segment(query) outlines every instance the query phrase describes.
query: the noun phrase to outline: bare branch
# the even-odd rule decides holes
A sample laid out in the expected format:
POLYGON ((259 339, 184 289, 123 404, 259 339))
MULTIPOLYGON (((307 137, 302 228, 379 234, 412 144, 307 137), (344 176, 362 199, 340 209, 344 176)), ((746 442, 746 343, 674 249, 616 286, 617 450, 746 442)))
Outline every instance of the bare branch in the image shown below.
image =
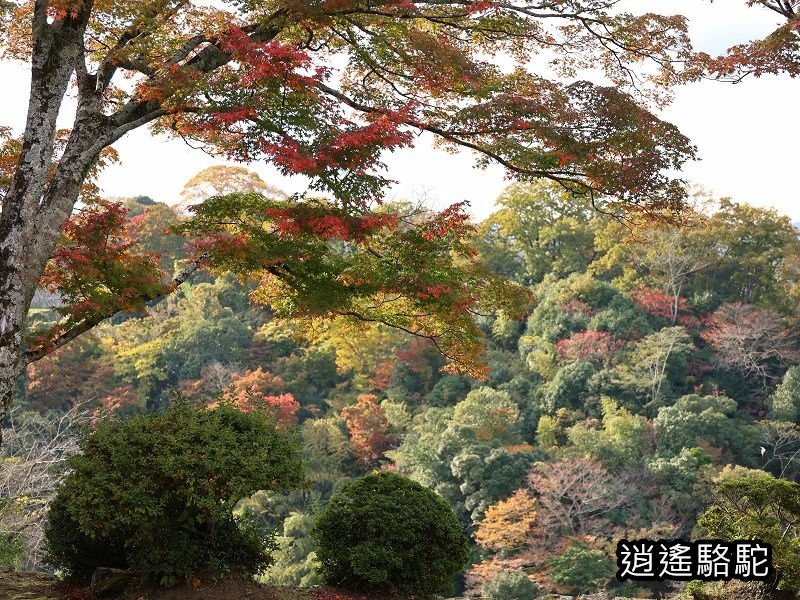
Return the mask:
POLYGON ((88 401, 73 407, 64 414, 49 413, 44 415, 29 413, 12 412, 9 421, 9 426, 4 432, 3 451, 0 455, 0 534, 22 543, 24 549, 23 568, 29 571, 39 567, 42 559, 44 535, 43 529, 49 504, 57 489, 68 474, 67 460, 79 452, 78 439, 78 428, 90 422, 95 413, 88 408, 88 401))

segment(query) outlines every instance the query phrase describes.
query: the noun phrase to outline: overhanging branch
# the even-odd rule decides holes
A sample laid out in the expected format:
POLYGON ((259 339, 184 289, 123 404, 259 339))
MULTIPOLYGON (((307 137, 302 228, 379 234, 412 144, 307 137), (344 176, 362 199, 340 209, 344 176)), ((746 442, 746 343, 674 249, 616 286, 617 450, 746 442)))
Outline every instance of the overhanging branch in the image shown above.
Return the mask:
MULTIPOLYGON (((85 333, 100 323, 120 312, 116 310, 105 313, 98 313, 86 319, 58 336, 53 340, 39 347, 27 350, 23 355, 23 363, 27 365, 37 361, 85 333)), ((176 276, 168 287, 167 293, 139 298, 143 302, 147 302, 161 298, 173 292, 184 283, 197 271, 208 258, 208 254, 204 253, 181 270, 176 276)))

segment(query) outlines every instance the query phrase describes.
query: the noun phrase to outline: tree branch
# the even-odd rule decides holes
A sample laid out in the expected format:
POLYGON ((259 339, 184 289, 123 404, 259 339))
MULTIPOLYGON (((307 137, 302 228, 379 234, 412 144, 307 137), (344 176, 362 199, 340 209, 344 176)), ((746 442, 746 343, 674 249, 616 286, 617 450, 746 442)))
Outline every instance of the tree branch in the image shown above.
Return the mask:
MULTIPOLYGON (((104 313, 98 313, 88 318, 61 334, 52 341, 39 347, 27 350, 23 356, 23 361, 26 365, 37 361, 70 342, 100 323, 122 311, 115 311, 104 313)), ((208 253, 204 253, 181 270, 176 276, 168 287, 166 293, 149 297, 140 298, 144 303, 161 298, 173 292, 201 267, 208 257, 208 253)))

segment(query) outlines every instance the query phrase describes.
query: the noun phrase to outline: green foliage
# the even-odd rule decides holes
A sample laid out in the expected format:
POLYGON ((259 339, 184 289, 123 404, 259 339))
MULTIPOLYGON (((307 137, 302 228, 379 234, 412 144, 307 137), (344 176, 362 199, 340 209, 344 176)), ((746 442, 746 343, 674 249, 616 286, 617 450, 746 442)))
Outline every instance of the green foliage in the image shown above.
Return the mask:
POLYGON ((522 484, 533 455, 531 447, 525 444, 521 434, 522 418, 518 408, 507 393, 484 387, 471 391, 464 400, 451 409, 428 409, 397 450, 387 453, 404 472, 434 490, 451 503, 457 515, 466 522, 478 522, 489 505, 509 495, 522 484))
POLYGON ((535 583, 522 571, 514 571, 512 572, 503 572, 499 574, 482 587, 482 596, 489 600, 529 600, 539 596, 539 590, 535 583))
POLYGON ((481 519, 486 509, 497 500, 505 498, 522 485, 534 456, 531 447, 524 447, 520 450, 497 447, 488 443, 479 443, 465 447, 460 451, 454 454, 449 463, 451 478, 442 477, 439 484, 435 489, 450 501, 459 516, 464 512, 474 525, 481 519))
POLYGON ((387 420, 393 429, 400 431, 407 429, 411 422, 411 416, 405 402, 396 402, 387 399, 380 403, 381 410, 383 410, 387 420))
POLYGON ((519 348, 520 353, 524 358, 529 369, 538 376, 545 379, 551 379, 558 368, 556 364, 557 360, 555 345, 539 336, 535 335, 525 335, 520 339, 519 348))
POLYGON ((299 440, 295 434, 278 429, 271 415, 257 411, 246 414, 224 404, 213 410, 192 408, 180 399, 169 409, 158 413, 134 416, 125 421, 105 421, 80 438, 81 453, 70 460, 71 472, 53 502, 46 531, 49 560, 73 576, 84 577, 96 566, 130 567, 166 584, 200 573, 218 576, 235 567, 252 574, 268 566, 270 544, 245 520, 232 515, 237 501, 261 489, 291 488, 302 483, 302 469, 299 440))
POLYGON ((682 449, 698 446, 698 440, 704 440, 716 448, 738 448, 739 443, 744 439, 744 425, 733 417, 736 410, 736 401, 723 396, 701 396, 693 394, 681 397, 673 406, 661 408, 653 422, 657 433, 657 445, 658 453, 663 456, 677 456, 682 449))
POLYGON ((577 361, 566 365, 557 371, 552 380, 540 388, 542 410, 547 413, 552 413, 561 408, 577 408, 583 404, 589 392, 588 387, 589 380, 595 372, 595 367, 588 361, 577 361))
POLYGON ((537 288, 537 305, 528 321, 525 335, 538 337, 552 343, 559 339, 568 337, 572 334, 586 329, 593 314, 619 292, 608 284, 596 280, 587 275, 574 275, 562 280, 551 277, 545 279, 537 288))
POLYGON ((427 398, 428 405, 435 407, 441 407, 452 406, 459 402, 465 398, 470 389, 470 384, 464 376, 456 375, 446 375, 439 380, 434 386, 427 398))
POLYGON ((346 435, 343 430, 343 426, 339 421, 332 418, 314 419, 305 421, 301 427, 302 435, 304 456, 307 462, 308 477, 309 481, 330 486, 344 476, 345 461, 350 457, 349 443, 346 435))
POLYGON ((474 432, 475 438, 479 440, 496 440, 502 443, 514 443, 520 439, 520 414, 518 406, 511 399, 509 394, 486 387, 482 387, 471 391, 466 398, 455 406, 452 423, 456 427, 461 426, 471 428, 474 432))
POLYGON ((318 585, 323 582, 316 571, 316 542, 311 533, 314 525, 314 519, 311 515, 299 513, 292 513, 284 520, 282 534, 275 539, 277 548, 273 555, 274 562, 266 571, 262 579, 263 583, 278 586, 307 587, 318 585))
POLYGON ((315 531, 319 546, 317 553, 322 576, 329 583, 358 589, 408 592, 425 597, 452 591, 451 579, 464 565, 468 557, 467 541, 455 516, 445 501, 434 493, 416 482, 391 472, 380 472, 352 481, 341 488, 318 518, 315 531))
POLYGON ((515 348, 523 329, 523 322, 513 319, 502 313, 499 313, 493 322, 491 328, 491 335, 494 340, 505 349, 513 350, 515 348))
POLYGON ((780 479, 775 479, 766 473, 747 477, 733 477, 716 482, 713 503, 698 519, 698 524, 705 529, 710 537, 732 541, 742 539, 757 539, 772 545, 773 565, 778 576, 778 589, 800 594, 800 484, 780 479))
POLYGON ((547 562, 550 567, 550 575, 552 582, 559 586, 563 586, 569 593, 582 593, 593 592, 604 586, 614 574, 615 567, 611 560, 602 552, 598 550, 592 550, 583 544, 573 543, 560 556, 548 558, 547 562))
POLYGON ((115 327, 105 329, 116 355, 114 369, 121 378, 134 382, 140 395, 157 405, 156 400, 166 400, 166 390, 184 380, 198 379, 201 368, 215 361, 230 364, 241 360, 252 336, 245 319, 247 313, 235 311, 225 304, 235 303, 235 296, 240 295, 246 299, 246 291, 229 279, 221 278, 213 283, 202 283, 184 287, 177 293, 154 307, 146 317, 130 319, 115 327))
POLYGON ((588 324, 589 329, 608 332, 615 336, 622 338, 635 338, 651 329, 642 310, 628 296, 620 294, 610 299, 604 307, 591 317, 588 324))
POLYGON ((560 442, 559 437, 562 432, 558 425, 556 418, 548 415, 542 415, 538 421, 535 438, 537 445, 546 451, 553 451, 558 447, 560 442))
POLYGON ((701 476, 700 468, 711 462, 711 458, 706 451, 698 447, 688 448, 684 447, 677 456, 656 458, 647 463, 648 469, 668 483, 671 488, 680 492, 688 493, 699 480, 701 476))
POLYGON ((402 471, 427 487, 434 488, 441 480, 441 474, 444 458, 440 452, 441 438, 450 425, 454 411, 453 407, 443 408, 433 407, 418 415, 411 431, 405 436, 400 448, 386 453, 402 471))
POLYGON ((642 403, 652 407, 672 398, 672 382, 677 381, 676 373, 685 370, 685 355, 693 349, 692 340, 683 326, 662 329, 648 335, 633 345, 624 361, 617 369, 618 382, 624 388, 631 390, 642 403))
MULTIPOLYGON (((5 567, 14 568, 18 567, 24 554, 24 543, 19 537, 9 533, 0 532, 0 568, 5 567)), ((0 512, 4 507, 0 505, 0 512)))
POLYGON ((651 427, 644 417, 634 415, 624 408, 619 408, 612 399, 604 398, 601 402, 603 417, 601 430, 590 428, 583 423, 578 423, 566 433, 572 445, 571 451, 584 456, 591 456, 597 458, 610 468, 617 469, 640 466, 645 455, 649 453, 651 427))
POLYGON ((792 366, 787 371, 782 381, 775 391, 771 398, 769 414, 769 419, 775 421, 800 422, 800 366, 792 366))
POLYGON ((689 235, 694 243, 713 248, 719 258, 712 269, 704 269, 699 275, 697 283, 702 283, 705 288, 712 291, 723 302, 743 299, 769 307, 783 308, 790 299, 786 293, 784 273, 790 259, 797 256, 800 251, 800 241, 789 217, 779 214, 775 209, 766 209, 722 199, 719 203, 718 209, 703 227, 689 235))
POLYGON ((585 270, 593 258, 592 250, 594 215, 586 206, 576 202, 570 193, 556 184, 542 181, 533 183, 520 183, 509 186, 496 201, 500 209, 483 222, 479 231, 479 247, 482 257, 493 270, 530 285, 540 282, 548 273, 555 273, 562 277, 585 270))

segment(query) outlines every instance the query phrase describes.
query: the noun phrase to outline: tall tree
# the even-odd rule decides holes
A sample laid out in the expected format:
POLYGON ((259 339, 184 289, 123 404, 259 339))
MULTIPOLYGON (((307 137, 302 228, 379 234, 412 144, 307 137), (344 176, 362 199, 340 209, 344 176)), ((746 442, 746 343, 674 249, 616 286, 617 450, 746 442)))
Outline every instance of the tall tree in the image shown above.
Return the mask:
POLYGON ((211 197, 225 195, 238 192, 256 192, 272 198, 285 198, 286 196, 283 192, 276 188, 267 184, 258 174, 246 168, 237 166, 218 165, 204 169, 193 176, 184 186, 180 194, 181 202, 174 208, 178 213, 187 214, 189 207, 198 204, 211 197))
POLYGON ((526 284, 539 283, 547 273, 554 273, 560 277, 565 277, 574 272, 583 272, 595 258, 593 239, 596 227, 592 220, 596 215, 589 206, 575 203, 568 191, 551 182, 513 183, 499 197, 496 202, 500 209, 488 217, 480 226, 478 245, 484 259, 497 272, 510 275, 514 274, 526 284))
MULTIPOLYGON (((639 16, 615 11, 617 2, 590 0, 519 4, 490 0, 441 2, 337 0, 312 1, 250 0, 213 4, 188 0, 14 0, 1 3, 4 55, 28 61, 32 73, 24 134, 3 148, 5 189, 0 222, 0 417, 8 410, 14 382, 25 364, 23 333, 32 296, 87 180, 105 149, 129 132, 147 125, 202 143, 208 151, 241 161, 267 159, 285 173, 309 175, 312 188, 332 195, 331 209, 363 218, 388 181, 377 171, 383 150, 412 145, 415 131, 431 132, 447 145, 477 150, 480 162, 496 161, 521 178, 550 178, 590 197, 601 190, 617 199, 610 209, 652 216, 682 209, 682 183, 668 174, 694 155, 694 149, 678 130, 647 111, 641 92, 663 99, 663 91, 695 73, 681 68, 691 56, 685 19, 648 13, 639 16), (582 81, 564 83, 577 68, 600 66, 613 87, 582 81), (558 55, 554 80, 528 70, 531 56, 549 56, 558 55), (56 120, 73 107, 71 130, 58 133, 56 120), (487 56, 513 56, 516 68, 504 70, 487 56), (75 103, 64 103, 68 89, 75 103)), ((108 313, 101 311, 75 326, 84 331, 108 313)), ((174 279, 180 285, 197 264, 174 279)))
POLYGON ((761 399, 766 396, 785 371, 788 365, 795 363, 800 359, 794 334, 785 324, 780 314, 771 309, 764 309, 740 302, 722 305, 711 317, 710 326, 705 333, 705 338, 716 352, 716 359, 721 367, 736 371, 756 385, 755 395, 761 399))

